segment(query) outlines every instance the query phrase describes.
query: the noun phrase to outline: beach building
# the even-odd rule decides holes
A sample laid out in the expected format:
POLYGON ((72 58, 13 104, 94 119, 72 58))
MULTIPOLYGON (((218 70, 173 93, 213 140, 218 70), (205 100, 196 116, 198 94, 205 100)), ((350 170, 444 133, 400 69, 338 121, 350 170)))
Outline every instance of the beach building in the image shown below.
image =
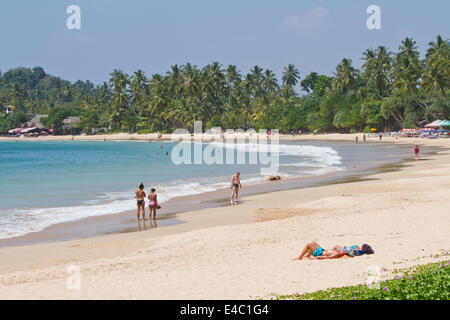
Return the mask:
POLYGON ((62 128, 65 134, 69 133, 73 135, 75 132, 75 134, 80 132, 81 131, 80 126, 81 121, 78 117, 74 116, 70 116, 63 120, 63 126, 62 128))
POLYGON ((41 123, 41 119, 46 118, 49 116, 47 115, 35 115, 26 123, 27 127, 35 127, 42 130, 43 129, 46 127, 41 123))
POLYGON ((7 115, 11 115, 12 116, 14 114, 15 106, 8 105, 7 107, 6 105, 6 109, 5 112, 7 115))

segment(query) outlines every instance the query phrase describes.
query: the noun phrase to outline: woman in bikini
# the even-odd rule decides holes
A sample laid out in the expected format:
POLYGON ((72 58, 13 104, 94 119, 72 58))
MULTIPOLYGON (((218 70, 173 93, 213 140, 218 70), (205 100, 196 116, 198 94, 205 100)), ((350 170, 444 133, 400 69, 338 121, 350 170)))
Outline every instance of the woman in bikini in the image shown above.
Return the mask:
POLYGON ((303 258, 312 259, 333 259, 340 258, 346 256, 346 252, 343 247, 338 245, 328 250, 323 249, 317 242, 311 242, 306 244, 300 255, 292 260, 302 260, 303 258))
POLYGON ((139 186, 139 189, 135 191, 135 196, 137 200, 137 219, 140 220, 140 212, 142 208, 143 219, 145 220, 145 200, 146 193, 143 191, 144 187, 143 183, 142 182, 139 186))
POLYGON ((151 192, 148 196, 149 204, 149 214, 150 220, 152 217, 152 211, 153 213, 153 219, 156 220, 156 211, 158 207, 158 202, 156 192, 155 194, 156 189, 152 187, 151 192))

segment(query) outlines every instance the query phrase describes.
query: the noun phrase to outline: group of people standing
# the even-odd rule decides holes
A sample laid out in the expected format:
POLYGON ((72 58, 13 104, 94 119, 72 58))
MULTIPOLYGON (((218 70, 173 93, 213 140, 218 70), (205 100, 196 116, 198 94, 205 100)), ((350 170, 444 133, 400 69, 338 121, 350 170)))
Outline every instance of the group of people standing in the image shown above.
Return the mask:
POLYGON ((149 201, 148 208, 149 206, 149 217, 150 221, 151 219, 155 220, 156 218, 156 212, 160 207, 158 204, 157 196, 155 188, 151 188, 150 192, 147 196, 144 190, 144 185, 145 184, 141 183, 138 188, 135 192, 137 203, 137 219, 140 220, 141 214, 141 210, 142 212, 142 216, 143 220, 146 220, 145 215, 145 198, 147 197, 149 201))
MULTIPOLYGON (((135 192, 135 196, 137 203, 137 218, 139 222, 141 219, 141 211, 142 213, 142 219, 146 221, 145 214, 145 198, 147 197, 149 202, 148 206, 149 210, 149 219, 151 220, 153 219, 156 223, 156 215, 157 209, 161 208, 158 203, 158 200, 155 188, 151 188, 150 193, 147 195, 144 190, 144 185, 145 184, 141 183, 138 188, 135 192)), ((237 204, 238 194, 241 187, 240 176, 240 172, 238 172, 232 176, 231 183, 232 194, 231 197, 231 205, 237 204)))

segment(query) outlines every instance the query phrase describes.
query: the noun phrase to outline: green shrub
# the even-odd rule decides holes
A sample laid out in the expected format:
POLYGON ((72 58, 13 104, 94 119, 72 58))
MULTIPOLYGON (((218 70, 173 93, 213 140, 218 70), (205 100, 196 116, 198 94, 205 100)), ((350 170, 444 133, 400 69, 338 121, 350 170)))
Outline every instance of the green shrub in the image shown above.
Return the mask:
POLYGON ((274 299, 281 300, 285 299, 304 300, 450 300, 450 272, 449 261, 441 262, 418 266, 403 270, 395 270, 396 277, 390 280, 382 281, 377 286, 371 287, 364 285, 351 286, 338 288, 332 288, 311 293, 284 295, 275 295, 274 299))
POLYGON ((141 129, 137 131, 137 134, 149 134, 154 132, 150 129, 141 129))
POLYGON ((372 132, 372 128, 370 126, 366 126, 364 129, 364 133, 371 133, 372 132))

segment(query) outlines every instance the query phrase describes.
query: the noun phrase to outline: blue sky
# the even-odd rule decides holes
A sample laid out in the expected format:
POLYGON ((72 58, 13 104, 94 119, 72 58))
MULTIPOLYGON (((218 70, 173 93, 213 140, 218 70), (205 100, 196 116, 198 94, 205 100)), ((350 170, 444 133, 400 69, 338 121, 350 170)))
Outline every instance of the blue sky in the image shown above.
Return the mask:
POLYGON ((95 83, 106 81, 112 69, 119 68, 130 74, 138 69, 143 69, 147 75, 166 72, 172 65, 190 62, 200 67, 217 60, 224 65, 236 64, 243 73, 255 65, 271 69, 279 76, 286 65, 293 62, 300 71, 302 78, 312 71, 331 75, 337 63, 344 57, 351 58, 356 66, 360 65, 362 52, 367 48, 384 45, 395 51, 406 36, 414 37, 421 52, 425 52, 428 42, 435 39, 437 33, 449 39, 450 23, 450 0, 415 1, 411 0, 282 0, 278 1, 270 0, 133 0, 123 1, 101 0, 0 0, 0 69, 4 72, 13 67, 21 66, 32 67, 38 65, 43 67, 47 72, 71 81, 90 80, 95 83), (373 3, 381 7, 382 30, 368 30, 366 26, 366 8, 373 3), (81 7, 81 30, 70 30, 66 28, 67 8, 71 3, 81 7))

